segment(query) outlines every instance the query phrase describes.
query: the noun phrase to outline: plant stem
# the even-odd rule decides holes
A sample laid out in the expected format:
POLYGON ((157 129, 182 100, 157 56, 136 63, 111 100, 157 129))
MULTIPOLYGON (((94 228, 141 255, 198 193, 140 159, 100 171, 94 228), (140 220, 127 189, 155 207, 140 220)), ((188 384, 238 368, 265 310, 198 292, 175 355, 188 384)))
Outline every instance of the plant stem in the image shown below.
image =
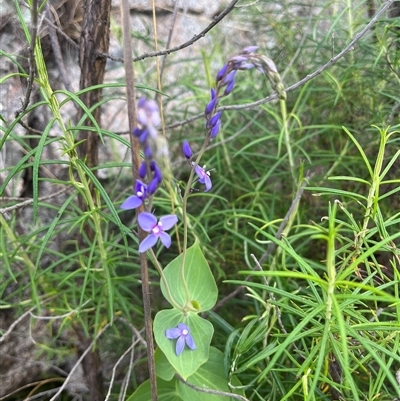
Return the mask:
POLYGON ((282 125, 284 136, 285 143, 287 151, 289 161, 289 165, 293 180, 295 184, 297 180, 295 169, 294 161, 291 147, 289 130, 288 127, 288 123, 287 112, 286 101, 282 99, 280 99, 280 105, 282 117, 282 125))
POLYGON ((196 159, 195 163, 192 167, 183 198, 182 208, 183 230, 184 230, 182 260, 180 268, 180 274, 185 291, 186 301, 186 306, 190 304, 191 301, 187 285, 184 274, 184 270, 186 258, 187 245, 188 239, 188 226, 186 210, 188 197, 190 193, 194 175, 195 168, 199 163, 205 151, 209 141, 207 136, 196 159))
MULTIPOLYGON (((129 129, 131 134, 137 125, 137 116, 135 100, 134 72, 133 65, 130 20, 130 8, 128 0, 121 0, 121 9, 123 32, 124 61, 126 76, 126 85, 129 129)), ((140 258, 142 289, 147 349, 148 365, 150 380, 151 396, 153 401, 158 401, 155 364, 154 355, 154 346, 149 284, 148 269, 148 265, 146 253, 141 253, 140 258)), ((138 172, 140 164, 139 143, 138 139, 130 135, 132 162, 132 174, 135 181, 139 176, 138 172)), ((138 233, 140 243, 145 239, 147 234, 138 226, 138 233)), ((137 214, 143 212, 145 206, 141 205, 137 210, 137 214)))

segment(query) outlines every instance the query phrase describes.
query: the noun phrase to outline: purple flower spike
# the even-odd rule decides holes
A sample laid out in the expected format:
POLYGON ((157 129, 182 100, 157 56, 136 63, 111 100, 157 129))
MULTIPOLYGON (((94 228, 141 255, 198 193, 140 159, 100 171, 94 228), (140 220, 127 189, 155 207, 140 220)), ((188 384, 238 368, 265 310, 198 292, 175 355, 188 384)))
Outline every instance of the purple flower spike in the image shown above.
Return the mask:
POLYGON ((184 140, 183 142, 182 149, 184 155, 188 160, 191 159, 191 158, 193 154, 192 150, 188 142, 189 141, 184 140))
POLYGON ((157 223, 157 218, 152 214, 147 212, 143 212, 139 214, 138 219, 139 226, 145 231, 150 233, 140 244, 139 248, 139 252, 143 253, 155 245, 159 239, 166 248, 169 248, 171 244, 171 239, 170 235, 164 232, 164 230, 169 230, 177 223, 178 219, 176 215, 168 215, 161 217, 157 223))
MULTIPOLYGON (((195 168, 195 173, 197 174, 199 183, 203 184, 207 187, 206 188, 205 192, 208 192, 212 187, 212 183, 210 177, 210 172, 205 170, 205 167, 207 166, 201 167, 198 165, 196 165, 195 168)), ((195 164, 193 161, 192 163, 193 167, 195 164)))
POLYGON ((138 207, 144 203, 142 202, 146 199, 148 191, 147 186, 139 180, 136 181, 135 189, 134 191, 136 195, 131 196, 123 202, 120 208, 124 210, 134 209, 138 207))
POLYGON ((183 323, 179 323, 177 327, 170 329, 166 329, 165 336, 169 339, 178 339, 176 343, 176 355, 179 356, 182 352, 186 344, 190 349, 195 350, 197 349, 192 336, 191 336, 189 327, 183 323))

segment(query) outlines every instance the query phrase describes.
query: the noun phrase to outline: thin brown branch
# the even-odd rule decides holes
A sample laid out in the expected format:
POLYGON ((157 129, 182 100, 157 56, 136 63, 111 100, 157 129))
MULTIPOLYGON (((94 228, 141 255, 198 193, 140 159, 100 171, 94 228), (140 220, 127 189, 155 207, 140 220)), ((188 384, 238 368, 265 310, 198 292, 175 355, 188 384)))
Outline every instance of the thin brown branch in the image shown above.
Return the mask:
MULTIPOLYGON (((234 9, 236 4, 240 0, 232 0, 231 2, 218 16, 214 17, 213 22, 208 25, 205 29, 188 41, 182 44, 169 49, 147 53, 145 53, 133 59, 134 62, 140 61, 150 57, 156 57, 170 54, 174 52, 178 51, 190 46, 203 37, 214 27, 227 15, 234 9)), ((111 56, 105 53, 100 53, 99 56, 112 59, 114 61, 120 62, 124 62, 124 59, 111 56)))
MULTIPOLYGON (((22 202, 8 207, 2 208, 0 208, 0 213, 4 215, 4 214, 12 211, 18 209, 23 208, 28 206, 34 202, 34 199, 28 199, 22 202)), ((64 193, 70 189, 71 188, 65 188, 61 190, 51 194, 38 198, 38 202, 40 202, 56 197, 61 194, 64 193)))
POLYGON ((197 391, 215 395, 229 397, 242 401, 250 401, 245 397, 234 393, 221 391, 219 390, 215 390, 203 387, 199 387, 188 382, 178 375, 177 376, 178 380, 179 380, 186 385, 191 388, 197 391))
MULTIPOLYGON (((127 104, 128 112, 129 132, 133 132, 134 128, 138 125, 135 98, 135 82, 132 56, 131 27, 129 4, 128 0, 121 0, 121 7, 124 56, 124 61, 126 81, 127 104)), ((148 365, 150 380, 151 395, 153 401, 158 401, 154 353, 154 346, 150 295, 150 287, 148 273, 148 263, 146 253, 141 253, 140 258, 143 304, 145 324, 147 348, 148 365)), ((139 142, 137 138, 130 134, 132 162, 132 169, 133 179, 136 180, 139 176, 138 172, 140 163, 139 142)), ((147 234, 138 226, 138 233, 139 240, 141 243, 147 234)), ((137 213, 143 212, 143 204, 137 211, 137 213)))
POLYGON ((47 25, 51 27, 60 35, 73 47, 78 50, 79 50, 79 45, 72 39, 66 34, 64 33, 62 29, 61 29, 56 25, 49 19, 48 18, 44 18, 44 21, 46 21, 47 25))
MULTIPOLYGON (((55 24, 48 24, 48 30, 54 55, 55 60, 60 71, 62 80, 66 89, 71 92, 73 92, 72 84, 69 78, 69 75, 66 69, 56 31, 53 26, 55 24)), ((48 2, 46 6, 48 18, 47 21, 54 23, 55 19, 53 14, 54 10, 48 2)))
POLYGON ((31 95, 33 87, 35 72, 35 49, 37 36, 38 26, 38 0, 32 0, 31 11, 31 25, 29 53, 28 59, 29 61, 29 73, 28 84, 24 100, 21 108, 17 111, 15 116, 17 117, 26 110, 30 102, 31 95))

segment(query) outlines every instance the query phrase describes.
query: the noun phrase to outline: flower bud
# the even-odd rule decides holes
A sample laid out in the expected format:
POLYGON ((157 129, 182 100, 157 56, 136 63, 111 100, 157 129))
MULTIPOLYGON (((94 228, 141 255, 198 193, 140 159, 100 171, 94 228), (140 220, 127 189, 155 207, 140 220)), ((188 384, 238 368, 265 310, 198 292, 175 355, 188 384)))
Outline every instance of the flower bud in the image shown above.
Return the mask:
POLYGON ((192 150, 189 144, 186 140, 183 141, 182 150, 184 155, 186 159, 191 159, 191 158, 193 154, 192 150))

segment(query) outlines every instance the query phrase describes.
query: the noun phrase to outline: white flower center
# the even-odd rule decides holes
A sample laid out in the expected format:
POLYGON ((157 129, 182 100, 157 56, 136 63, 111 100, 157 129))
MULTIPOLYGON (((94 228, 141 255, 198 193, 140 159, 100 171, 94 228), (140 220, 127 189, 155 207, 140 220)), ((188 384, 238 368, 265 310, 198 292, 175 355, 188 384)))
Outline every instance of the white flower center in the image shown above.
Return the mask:
POLYGON ((186 335, 190 334, 189 333, 187 329, 183 329, 185 330, 182 330, 182 335, 186 336, 186 335))

